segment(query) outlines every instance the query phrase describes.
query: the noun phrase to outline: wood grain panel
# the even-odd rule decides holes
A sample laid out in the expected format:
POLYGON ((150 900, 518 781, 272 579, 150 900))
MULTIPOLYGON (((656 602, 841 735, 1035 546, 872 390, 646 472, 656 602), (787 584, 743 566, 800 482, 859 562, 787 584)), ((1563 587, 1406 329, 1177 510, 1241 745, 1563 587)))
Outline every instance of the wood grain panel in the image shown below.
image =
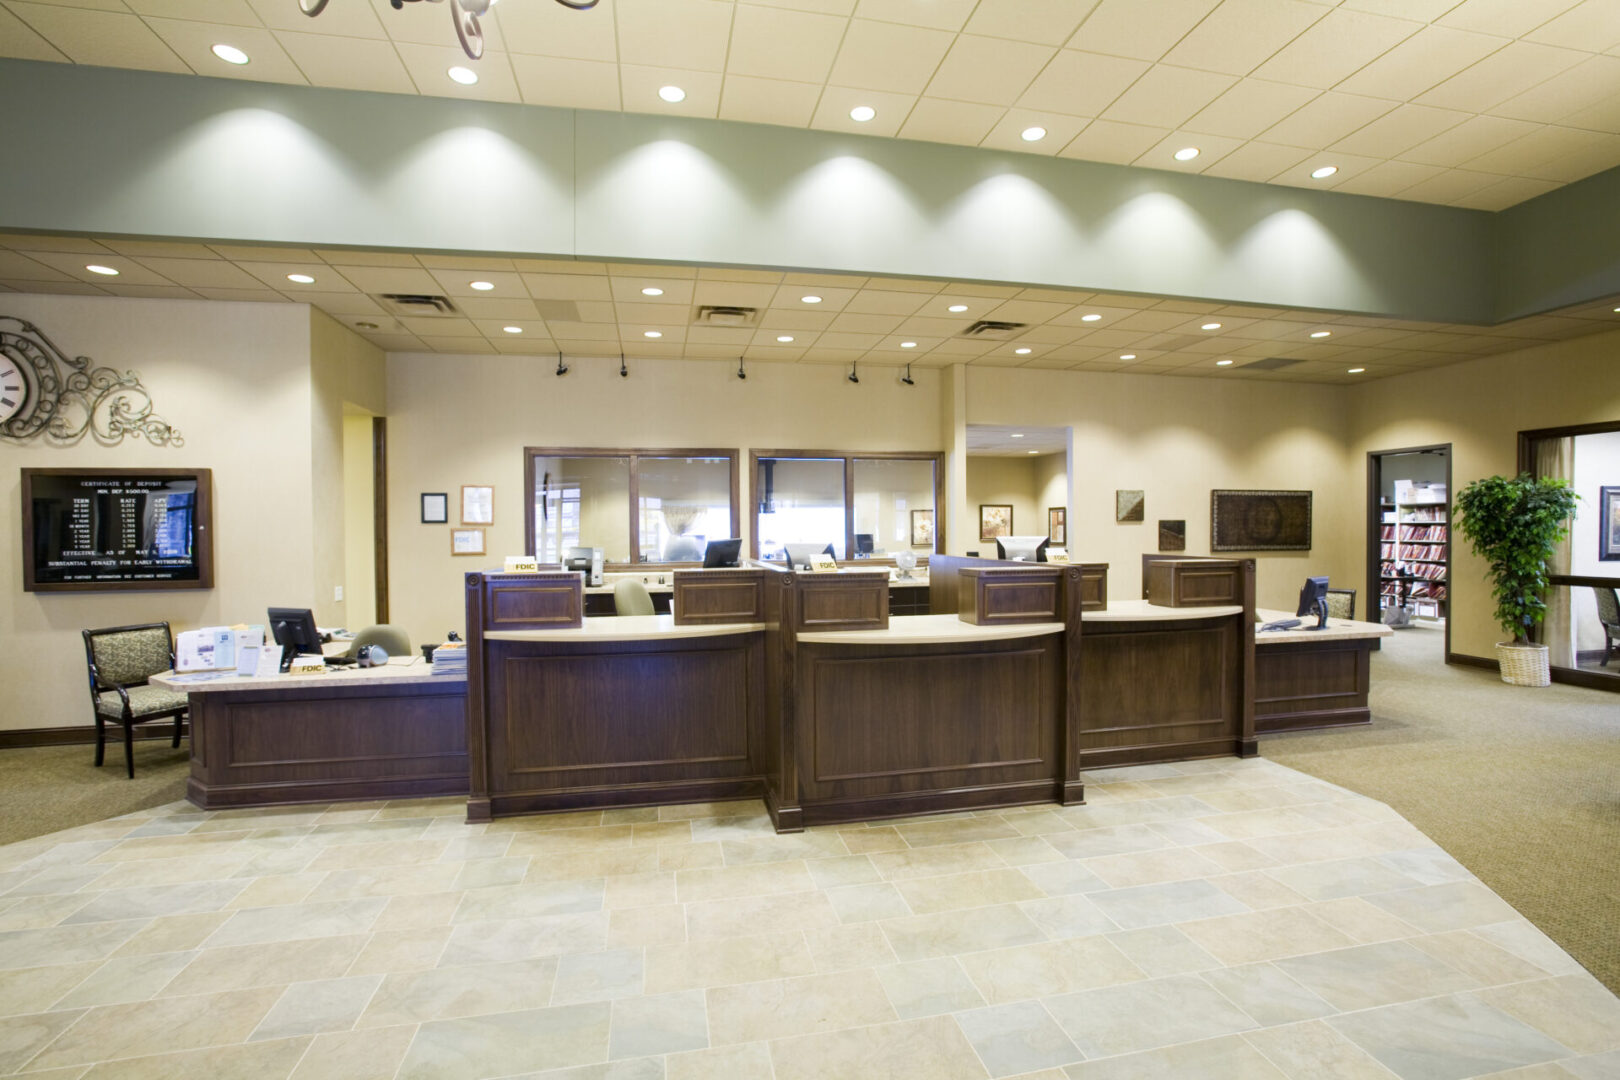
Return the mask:
POLYGON ((764 572, 756 570, 710 570, 689 572, 675 572, 673 579, 673 615, 676 624, 715 624, 764 621, 764 572))
POLYGON ((1147 598, 1155 605, 1174 607, 1241 605, 1243 601, 1243 577, 1239 564, 1212 560, 1164 560, 1145 563, 1147 598))
POLYGON ((801 631, 825 631, 887 628, 889 617, 887 579, 880 574, 817 575, 802 574, 796 583, 799 595, 797 628, 801 631))
POLYGON ((1376 638, 1356 641, 1272 644, 1256 649, 1256 731, 1263 733, 1369 723, 1370 652, 1380 647, 1376 638))
POLYGON ((520 584, 497 583, 491 580, 488 610, 488 629, 543 628, 581 627, 583 615, 582 586, 578 576, 574 575, 573 581, 557 580, 520 584))

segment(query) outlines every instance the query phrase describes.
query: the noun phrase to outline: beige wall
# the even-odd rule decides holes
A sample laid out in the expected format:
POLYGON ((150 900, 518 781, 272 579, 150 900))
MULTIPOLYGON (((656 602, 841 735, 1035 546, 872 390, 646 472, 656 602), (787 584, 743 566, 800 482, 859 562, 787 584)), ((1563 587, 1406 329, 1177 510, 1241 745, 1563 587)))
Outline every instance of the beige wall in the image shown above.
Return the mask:
POLYGON ((344 585, 350 573, 346 541, 349 502, 346 496, 345 432, 344 426, 346 407, 376 414, 384 413, 386 400, 385 358, 382 351, 321 312, 307 307, 309 323, 309 350, 306 364, 311 386, 310 414, 307 422, 310 442, 309 487, 314 526, 312 537, 315 581, 311 604, 319 626, 344 626, 360 620, 351 618, 346 601, 336 600, 336 588, 344 585))
POLYGON ((1036 506, 1040 523, 1037 531, 1049 535, 1049 518, 1048 511, 1052 508, 1066 508, 1069 500, 1067 463, 1065 454, 1045 454, 1030 458, 1034 465, 1034 476, 1036 492, 1036 506))
POLYGON ((976 550, 984 557, 995 557, 995 542, 979 540, 980 506, 985 505, 1009 505, 1013 506, 1012 535, 1045 535, 1045 510, 1036 504, 1039 497, 1034 459, 1003 456, 970 456, 967 460, 967 511, 972 524, 973 545, 964 550, 976 550))
MULTIPOLYGON (((1459 490, 1482 476, 1515 474, 1518 431, 1615 420, 1620 414, 1620 335, 1618 331, 1377 381, 1355 389, 1348 398, 1350 429, 1347 482, 1356 493, 1362 490, 1366 452, 1439 443, 1453 444, 1453 488, 1459 490)), ((1494 643, 1504 636, 1491 616, 1494 609, 1483 563, 1459 536, 1453 555, 1449 613, 1452 651, 1491 659, 1494 643)), ((1365 582, 1364 551, 1351 550, 1358 582, 1365 582)), ((1361 495, 1352 495, 1360 516, 1361 495)))

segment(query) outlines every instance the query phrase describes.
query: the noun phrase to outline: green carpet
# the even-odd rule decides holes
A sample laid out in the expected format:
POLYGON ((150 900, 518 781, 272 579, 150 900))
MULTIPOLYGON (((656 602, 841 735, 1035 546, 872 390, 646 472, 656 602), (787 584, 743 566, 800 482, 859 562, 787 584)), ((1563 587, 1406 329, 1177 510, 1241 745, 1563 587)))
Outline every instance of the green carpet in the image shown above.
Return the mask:
POLYGON ((1620 992, 1620 777, 1620 696, 1561 685, 1538 689, 1507 686, 1494 672, 1443 665, 1443 631, 1428 627, 1397 631, 1372 658, 1371 727, 1263 738, 1262 756, 1387 803, 1446 850, 1616 992, 1620 992))
POLYGON ((98 821, 185 798, 185 782, 189 772, 189 747, 185 740, 178 750, 170 746, 168 738, 139 740, 135 744, 135 779, 125 776, 122 743, 108 743, 106 765, 94 768, 94 745, 58 746, 0 751, 0 845, 98 821))

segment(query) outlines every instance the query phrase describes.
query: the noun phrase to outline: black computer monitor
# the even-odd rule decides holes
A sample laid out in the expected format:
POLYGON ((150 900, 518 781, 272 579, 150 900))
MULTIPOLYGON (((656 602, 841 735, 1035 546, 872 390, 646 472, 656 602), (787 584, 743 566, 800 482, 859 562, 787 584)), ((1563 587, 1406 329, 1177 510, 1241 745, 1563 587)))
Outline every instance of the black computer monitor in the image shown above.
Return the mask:
POLYGON ((703 556, 703 568, 722 568, 739 566, 740 547, 742 542, 741 538, 729 538, 708 541, 703 556))
POLYGON ((283 649, 281 669, 287 671, 295 655, 304 654, 322 655, 321 643, 312 610, 272 607, 268 611, 268 621, 274 640, 283 649))
POLYGON ((785 561, 795 569, 808 569, 811 564, 811 557, 818 554, 835 555, 834 549, 831 543, 820 544, 814 543, 784 543, 783 548, 785 561))
POLYGON ((870 556, 874 550, 874 538, 873 534, 863 534, 857 533, 854 535, 855 551, 856 555, 865 555, 870 556))
POLYGON ((1032 562, 1047 562, 1046 553, 1050 537, 1040 536, 1006 536, 996 538, 998 558, 1002 560, 1008 560, 1032 562))
POLYGON ((563 563, 565 569, 577 571, 590 571, 594 553, 592 547, 572 546, 565 549, 563 563))
POLYGON ((1327 597, 1329 578, 1325 576, 1307 578, 1301 590, 1296 615, 1302 619, 1314 615, 1318 618, 1317 625, 1302 627, 1308 630, 1325 630, 1328 616, 1327 597))

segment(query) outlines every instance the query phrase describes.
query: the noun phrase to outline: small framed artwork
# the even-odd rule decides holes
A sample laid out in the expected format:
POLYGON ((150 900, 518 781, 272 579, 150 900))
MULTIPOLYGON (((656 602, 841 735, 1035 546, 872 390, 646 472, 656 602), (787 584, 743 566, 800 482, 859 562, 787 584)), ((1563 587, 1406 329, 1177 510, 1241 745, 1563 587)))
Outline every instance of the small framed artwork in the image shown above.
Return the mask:
POLYGON ((485 530, 481 528, 460 528, 451 530, 452 556, 481 556, 486 554, 485 543, 485 530))
POLYGON ((461 525, 493 525, 493 486, 462 485, 461 490, 461 525))
POLYGON ((910 542, 912 546, 922 546, 933 547, 935 542, 935 511, 931 509, 918 509, 910 511, 910 542))
POLYGON ((1145 518, 1145 493, 1141 490, 1116 490, 1116 522, 1143 522, 1145 518))
POLYGON ((1602 486, 1600 490, 1600 516, 1599 561, 1620 561, 1620 486, 1602 486))
POLYGON ((1066 507, 1053 507, 1048 509, 1048 535, 1051 545, 1066 545, 1066 507))
POLYGON ((448 523, 448 493, 422 493, 420 497, 421 503, 421 523, 428 524, 439 524, 448 523))
POLYGON ((1158 524, 1158 547, 1161 552, 1181 552, 1186 550, 1186 520, 1160 520, 1158 524))
POLYGON ((984 541, 1012 535, 1013 525, 1013 507, 1009 504, 980 504, 979 508, 981 521, 979 540, 984 541))

